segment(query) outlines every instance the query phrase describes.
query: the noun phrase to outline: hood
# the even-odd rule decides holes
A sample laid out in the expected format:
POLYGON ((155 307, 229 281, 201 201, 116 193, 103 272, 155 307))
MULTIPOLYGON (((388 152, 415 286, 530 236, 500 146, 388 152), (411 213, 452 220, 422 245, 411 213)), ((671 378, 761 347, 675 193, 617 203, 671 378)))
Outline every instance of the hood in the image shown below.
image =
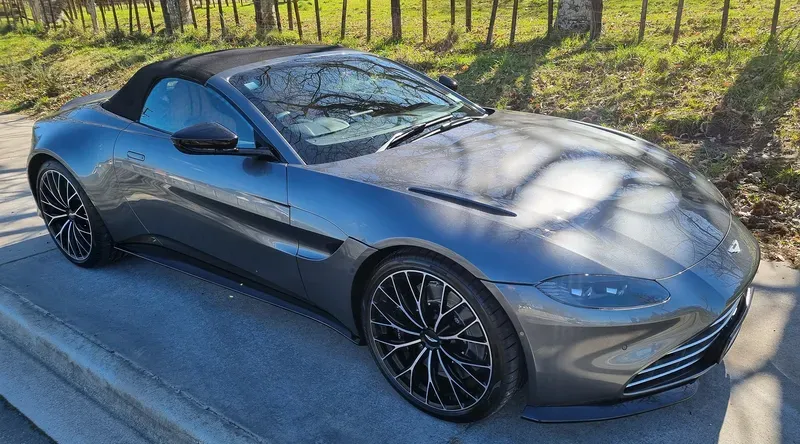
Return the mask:
POLYGON ((525 231, 622 274, 655 279, 674 275, 699 262, 718 246, 729 229, 732 216, 725 200, 711 183, 678 158, 650 143, 623 133, 579 122, 533 114, 497 111, 488 117, 434 136, 412 142, 383 152, 310 168, 331 174, 467 208, 519 230, 525 231))

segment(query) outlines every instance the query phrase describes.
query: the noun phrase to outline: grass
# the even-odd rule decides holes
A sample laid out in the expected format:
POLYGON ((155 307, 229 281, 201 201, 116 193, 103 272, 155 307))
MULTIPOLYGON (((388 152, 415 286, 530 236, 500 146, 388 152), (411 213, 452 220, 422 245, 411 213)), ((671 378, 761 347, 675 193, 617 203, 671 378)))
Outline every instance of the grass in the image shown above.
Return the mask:
MULTIPOLYGON (((347 37, 340 43, 341 1, 320 0, 323 40, 373 52, 404 62, 431 75, 446 74, 458 79, 462 93, 483 105, 550 114, 598 123, 634 133, 673 150, 714 180, 745 218, 752 216, 745 210, 761 200, 774 200, 780 212, 750 225, 763 242, 769 257, 800 261, 800 161, 800 4, 787 1, 781 11, 781 32, 776 40, 768 39, 773 0, 740 0, 732 2, 728 32, 721 41, 716 41, 721 19, 720 1, 698 0, 687 2, 678 45, 670 45, 674 15, 674 1, 650 0, 645 40, 637 44, 640 0, 605 2, 603 36, 593 43, 580 36, 546 36, 546 0, 521 0, 516 44, 508 46, 512 0, 501 0, 493 46, 485 46, 491 0, 473 0, 473 31, 465 31, 463 2, 458 2, 456 27, 450 28, 449 1, 429 2, 429 37, 423 44, 420 2, 403 1, 403 41, 391 41, 389 0, 373 0, 371 42, 366 42, 366 0, 348 0, 347 37), (788 193, 776 193, 781 185, 788 187, 788 193), (753 179, 752 172, 761 172, 762 178, 753 179)), ((92 34, 75 27, 46 32, 32 28, 0 29, 0 110, 38 114, 51 111, 73 97, 119 87, 135 70, 150 61, 225 47, 298 43, 298 33, 287 29, 285 4, 281 8, 283 32, 270 34, 262 41, 255 39, 253 4, 239 6, 241 26, 234 26, 232 6, 223 7, 229 33, 221 38, 218 11, 211 9, 212 37, 206 38, 204 8, 197 8, 198 30, 189 25, 181 36, 164 37, 160 7, 154 13, 156 36, 150 36, 146 8, 138 8, 143 34, 128 35, 128 10, 117 11, 123 35, 115 32, 92 34)), ((304 42, 317 42, 312 0, 299 1, 304 42)), ((105 16, 110 30, 114 25, 109 11, 105 16)))

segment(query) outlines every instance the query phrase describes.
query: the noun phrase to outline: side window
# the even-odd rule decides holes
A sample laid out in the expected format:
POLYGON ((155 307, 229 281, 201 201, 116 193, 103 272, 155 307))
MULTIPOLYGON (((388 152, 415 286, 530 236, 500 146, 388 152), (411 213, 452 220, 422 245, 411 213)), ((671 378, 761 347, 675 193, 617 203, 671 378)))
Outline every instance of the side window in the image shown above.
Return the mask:
POLYGON ((224 126, 238 135, 240 148, 255 148, 255 134, 252 127, 237 110, 216 92, 193 82, 174 78, 160 80, 151 91, 145 103, 139 122, 143 124, 169 133, 173 133, 188 126, 208 122, 215 122, 224 126))

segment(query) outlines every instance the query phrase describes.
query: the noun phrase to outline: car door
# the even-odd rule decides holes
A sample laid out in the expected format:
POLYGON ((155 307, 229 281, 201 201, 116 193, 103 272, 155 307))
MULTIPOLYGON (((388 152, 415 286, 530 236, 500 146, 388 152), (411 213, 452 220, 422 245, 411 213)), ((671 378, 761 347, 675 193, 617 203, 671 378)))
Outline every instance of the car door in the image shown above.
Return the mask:
POLYGON ((249 121, 223 97, 212 89, 184 79, 168 78, 158 82, 148 95, 141 117, 120 134, 114 149, 114 163, 118 181, 128 202, 150 234, 142 242, 155 242, 159 245, 255 280, 296 297, 305 297, 296 261, 298 245, 292 234, 287 196, 287 164, 254 157, 223 155, 191 155, 177 150, 170 139, 171 134, 185 127, 204 122, 216 122, 236 133, 239 138, 238 149, 261 148, 264 143, 249 121))

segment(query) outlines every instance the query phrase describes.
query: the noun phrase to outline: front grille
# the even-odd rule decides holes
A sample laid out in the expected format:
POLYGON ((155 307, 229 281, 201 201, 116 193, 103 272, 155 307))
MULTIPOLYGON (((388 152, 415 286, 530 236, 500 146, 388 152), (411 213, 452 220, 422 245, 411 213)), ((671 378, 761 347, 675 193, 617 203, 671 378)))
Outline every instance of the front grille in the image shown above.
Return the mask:
POLYGON ((744 310, 742 306, 745 298, 741 298, 711 325, 687 341, 642 370, 627 384, 623 393, 627 396, 635 396, 662 390, 687 382, 698 377, 715 364, 720 353, 719 347, 711 347, 726 341, 744 310), (714 356, 709 359, 710 348, 715 350, 714 356))

